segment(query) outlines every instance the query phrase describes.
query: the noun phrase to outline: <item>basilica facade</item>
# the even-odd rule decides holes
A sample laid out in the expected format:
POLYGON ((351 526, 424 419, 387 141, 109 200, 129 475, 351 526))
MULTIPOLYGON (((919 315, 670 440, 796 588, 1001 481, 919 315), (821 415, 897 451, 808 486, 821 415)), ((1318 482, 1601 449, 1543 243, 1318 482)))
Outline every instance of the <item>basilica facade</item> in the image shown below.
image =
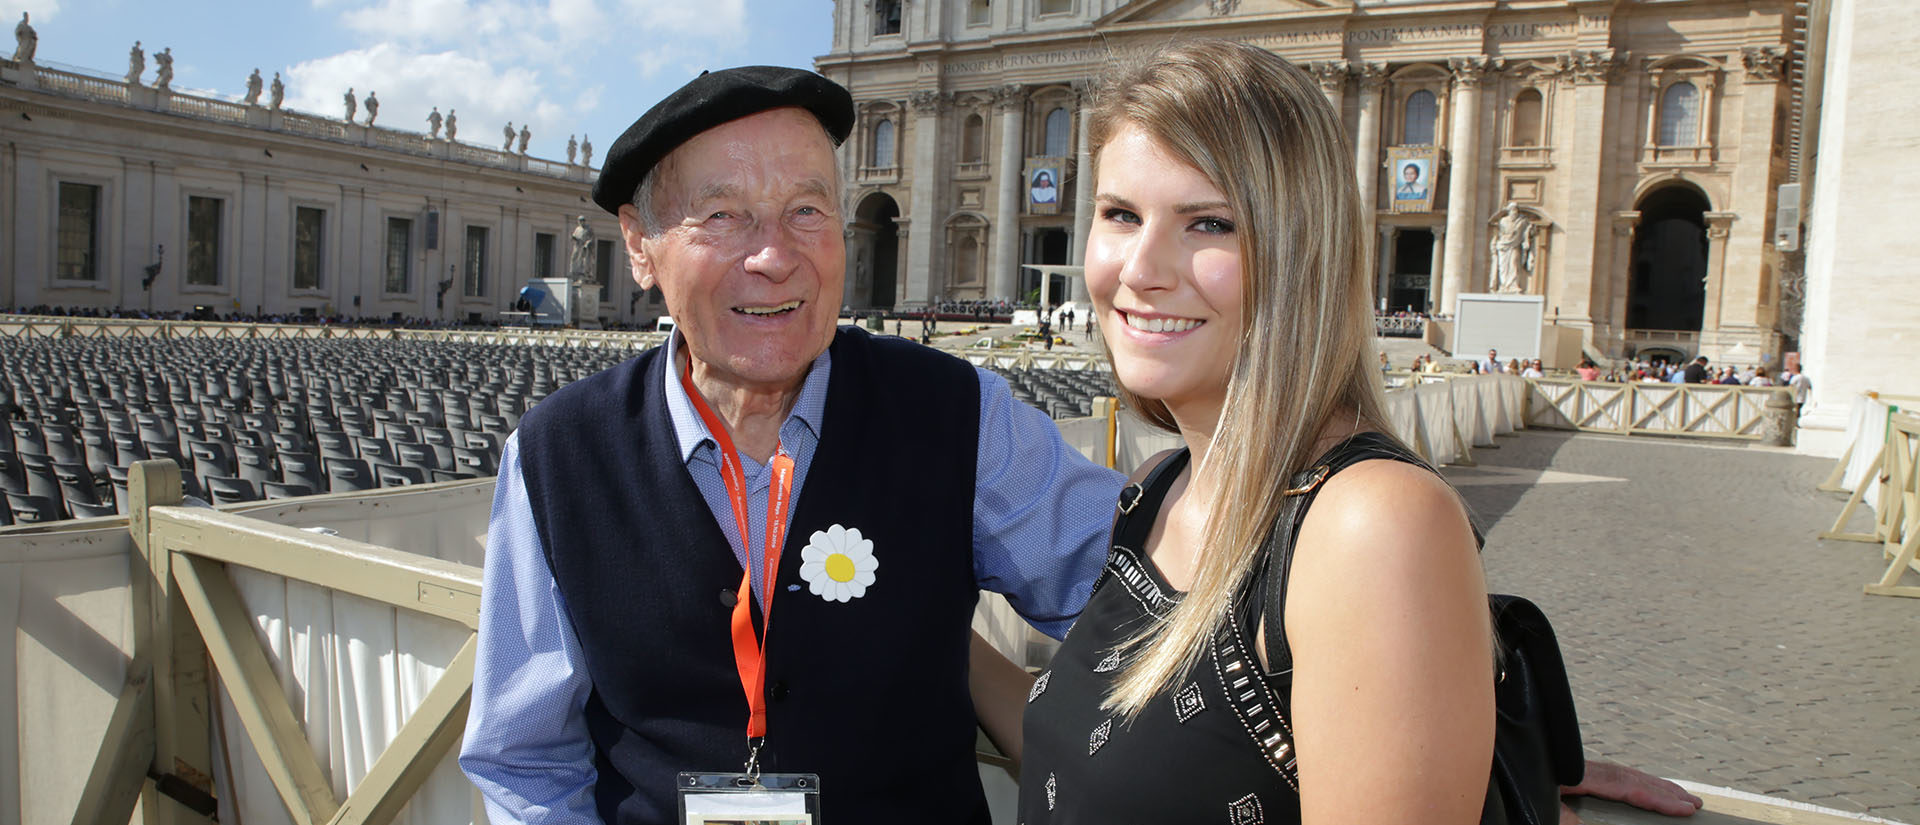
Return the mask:
MULTIPOLYGON (((1588 351, 1614 357, 1642 351, 1731 357, 1751 363, 1795 345, 1781 330, 1795 328, 1797 216, 1775 229, 1780 186, 1796 181, 1796 16, 1783 0, 836 0, 832 49, 815 68, 853 91, 859 121, 841 156, 849 220, 847 304, 907 307, 959 300, 1032 299, 1042 276, 1025 265, 1079 264, 1090 220, 1087 131, 1092 91, 1107 67, 1182 37, 1223 37, 1268 48, 1309 72, 1344 119, 1371 228, 1368 258, 1381 310, 1453 315, 1460 294, 1509 293, 1540 297, 1546 322, 1577 336, 1588 351)), ((1052 275, 1051 300, 1085 297, 1075 280, 1052 275)))
POLYGON ((0 308, 171 313, 200 311, 218 316, 399 318, 440 323, 492 323, 514 307, 522 286, 532 279, 569 279, 580 287, 581 323, 645 323, 666 311, 657 292, 640 292, 629 276, 617 221, 586 200, 595 172, 587 162, 545 160, 517 150, 454 140, 454 117, 427 134, 285 109, 253 92, 245 102, 200 96, 129 78, 0 58, 0 293, 0 308))

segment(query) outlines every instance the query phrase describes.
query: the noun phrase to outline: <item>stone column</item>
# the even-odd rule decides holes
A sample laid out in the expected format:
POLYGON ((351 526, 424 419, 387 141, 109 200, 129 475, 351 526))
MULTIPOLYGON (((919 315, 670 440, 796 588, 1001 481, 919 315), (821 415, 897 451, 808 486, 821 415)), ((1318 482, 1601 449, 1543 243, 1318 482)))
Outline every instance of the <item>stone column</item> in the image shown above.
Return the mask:
POLYGON ((937 233, 932 231, 937 222, 935 207, 939 192, 938 145, 938 125, 945 98, 939 91, 921 90, 912 93, 909 100, 913 113, 912 189, 910 211, 911 224, 917 231, 909 236, 907 269, 900 276, 906 286, 902 299, 908 302, 925 302, 934 300, 933 255, 932 243, 937 233))
POLYGON ((1703 213, 1703 217, 1707 223, 1708 257, 1705 275, 1705 290, 1702 323, 1702 344, 1720 330, 1723 322, 1721 310, 1729 285, 1726 275, 1727 248, 1732 225, 1737 217, 1736 213, 1724 211, 1703 213))
MULTIPOLYGON (((1094 211, 1093 202, 1095 183, 1092 177, 1093 171, 1090 152, 1090 133, 1093 109, 1090 89, 1080 87, 1075 101, 1080 115, 1076 143, 1074 231, 1070 243, 1069 265, 1080 266, 1084 264, 1086 248, 1094 211)), ((1069 278, 1066 299, 1085 304, 1088 298, 1084 277, 1069 278)))
POLYGON ((1378 262, 1375 310, 1379 310, 1382 301, 1389 296, 1391 288, 1391 279, 1394 262, 1394 247, 1399 227, 1388 225, 1378 227, 1378 244, 1373 253, 1378 262))
MULTIPOLYGON (((1358 123, 1355 135, 1355 166, 1361 207, 1367 224, 1375 224, 1378 207, 1378 173, 1381 167, 1380 150, 1380 113, 1384 106, 1385 66, 1380 63, 1362 63, 1356 65, 1354 72, 1359 82, 1360 97, 1358 123)), ((1369 249, 1366 265, 1371 269, 1374 264, 1374 251, 1369 249)))
POLYGON ((1342 60, 1316 61, 1308 64, 1308 68, 1317 80, 1322 91, 1331 104, 1336 114, 1336 118, 1344 124, 1343 93, 1349 70, 1349 62, 1342 60))
POLYGON ((989 299, 1017 299, 1020 228, 1019 214, 1024 171, 1021 165, 1023 155, 1026 91, 1022 86, 1008 85, 996 91, 995 105, 1000 114, 1001 128, 999 154, 996 170, 998 185, 990 254, 989 299))
POLYGON ((1483 57, 1456 57, 1449 60, 1454 86, 1448 118, 1450 127, 1449 146, 1450 159, 1446 236, 1448 240, 1444 252, 1444 277, 1440 282, 1438 313, 1452 315, 1461 289, 1471 287, 1473 246, 1477 236, 1478 207, 1475 196, 1479 185, 1478 138, 1480 88, 1490 61, 1483 57))
POLYGON ((1434 238, 1431 255, 1430 272, 1428 290, 1428 300, 1432 305, 1431 314, 1440 314, 1441 306, 1440 290, 1448 263, 1444 255, 1448 232, 1446 226, 1434 226, 1432 230, 1434 238))
MULTIPOLYGON (((1613 50, 1579 50, 1559 57, 1562 92, 1571 84, 1571 98, 1570 127, 1554 149, 1556 164, 1569 175, 1567 215, 1558 222, 1564 228, 1566 252, 1560 259, 1561 276, 1552 280, 1547 291, 1550 306, 1559 308, 1562 323, 1599 330, 1594 340, 1597 349, 1612 351, 1602 339, 1618 336, 1612 331, 1624 323, 1625 291, 1616 299, 1614 282, 1625 278, 1626 258, 1614 254, 1621 245, 1607 229, 1609 221, 1603 205, 1607 200, 1605 157, 1610 126, 1609 83, 1619 64, 1613 50)), ((1630 237, 1632 223, 1625 226, 1630 237)))

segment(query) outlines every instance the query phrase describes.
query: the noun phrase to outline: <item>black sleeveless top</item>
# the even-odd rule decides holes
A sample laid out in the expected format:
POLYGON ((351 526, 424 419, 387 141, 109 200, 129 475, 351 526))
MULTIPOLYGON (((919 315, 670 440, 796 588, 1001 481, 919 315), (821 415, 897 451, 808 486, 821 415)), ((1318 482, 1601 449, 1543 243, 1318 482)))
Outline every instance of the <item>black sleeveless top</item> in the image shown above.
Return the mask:
MULTIPOLYGON (((1271 709, 1272 678, 1260 678, 1252 629, 1259 598, 1243 598, 1211 649, 1181 687, 1156 697, 1130 722, 1100 707, 1120 669, 1116 645, 1171 610, 1180 597, 1140 549, 1147 531, 1141 528, 1131 543, 1117 535, 1106 567, 1088 603, 1047 670, 1040 675, 1029 696, 1024 725, 1024 756, 1020 780, 1020 822, 1026 825, 1049 823, 1225 823, 1231 825, 1273 825, 1300 821, 1298 794, 1256 743, 1254 730, 1285 720, 1250 718, 1229 699, 1227 690, 1254 691, 1253 703, 1271 709)), ((1127 520, 1149 526, 1187 454, 1184 450, 1169 459, 1129 513, 1127 520)))

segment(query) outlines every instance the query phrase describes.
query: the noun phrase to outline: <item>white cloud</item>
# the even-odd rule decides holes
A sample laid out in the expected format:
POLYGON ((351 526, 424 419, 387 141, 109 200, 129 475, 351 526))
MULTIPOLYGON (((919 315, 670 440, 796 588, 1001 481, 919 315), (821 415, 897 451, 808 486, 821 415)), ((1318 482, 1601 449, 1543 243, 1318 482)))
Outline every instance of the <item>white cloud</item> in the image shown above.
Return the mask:
POLYGON ((381 105, 380 125, 425 132, 425 118, 432 106, 458 109, 463 140, 498 147, 504 123, 530 124, 535 154, 560 156, 566 136, 600 105, 607 83, 619 81, 603 73, 630 60, 641 78, 690 76, 723 63, 746 44, 746 0, 312 0, 314 7, 336 13, 342 26, 362 41, 357 49, 299 64, 288 70, 288 106, 335 117, 344 115, 343 94, 351 86, 360 102, 357 118, 364 123, 366 92, 377 89, 381 105))
POLYGON ((421 53, 388 42, 303 63, 289 68, 287 106, 336 118, 344 115, 344 94, 350 86, 355 92, 358 122, 365 122, 364 96, 375 91, 380 103, 379 126, 425 132, 427 115, 436 105, 444 116, 450 110, 458 110, 461 139, 467 142, 498 145, 501 127, 510 120, 518 127, 525 124, 539 137, 548 123, 563 123, 568 110, 543 99, 543 85, 537 71, 516 67, 502 68, 452 51, 421 53))
MULTIPOLYGON (((60 10, 60 0, 29 0, 25 2, 0 4, 0 20, 10 25, 17 25, 19 21, 18 15, 23 12, 30 14, 30 24, 38 28, 38 24, 49 22, 56 18, 60 10)), ((14 48, 10 45, 3 48, 6 55, 11 55, 14 48)))

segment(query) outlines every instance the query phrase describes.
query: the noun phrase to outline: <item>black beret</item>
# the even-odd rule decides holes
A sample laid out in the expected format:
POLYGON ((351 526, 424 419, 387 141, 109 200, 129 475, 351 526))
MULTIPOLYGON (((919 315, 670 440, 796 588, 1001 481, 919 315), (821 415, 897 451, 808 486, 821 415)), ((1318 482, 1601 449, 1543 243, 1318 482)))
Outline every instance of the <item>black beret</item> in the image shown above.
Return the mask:
POLYGON ((773 66, 749 66, 706 72, 660 101, 633 123, 611 146, 592 192, 594 201, 605 210, 616 215, 620 206, 630 202, 645 174, 677 147, 706 130, 743 117, 781 107, 804 107, 822 123, 836 146, 843 142, 853 127, 855 116, 851 94, 839 84, 811 71, 773 66))

